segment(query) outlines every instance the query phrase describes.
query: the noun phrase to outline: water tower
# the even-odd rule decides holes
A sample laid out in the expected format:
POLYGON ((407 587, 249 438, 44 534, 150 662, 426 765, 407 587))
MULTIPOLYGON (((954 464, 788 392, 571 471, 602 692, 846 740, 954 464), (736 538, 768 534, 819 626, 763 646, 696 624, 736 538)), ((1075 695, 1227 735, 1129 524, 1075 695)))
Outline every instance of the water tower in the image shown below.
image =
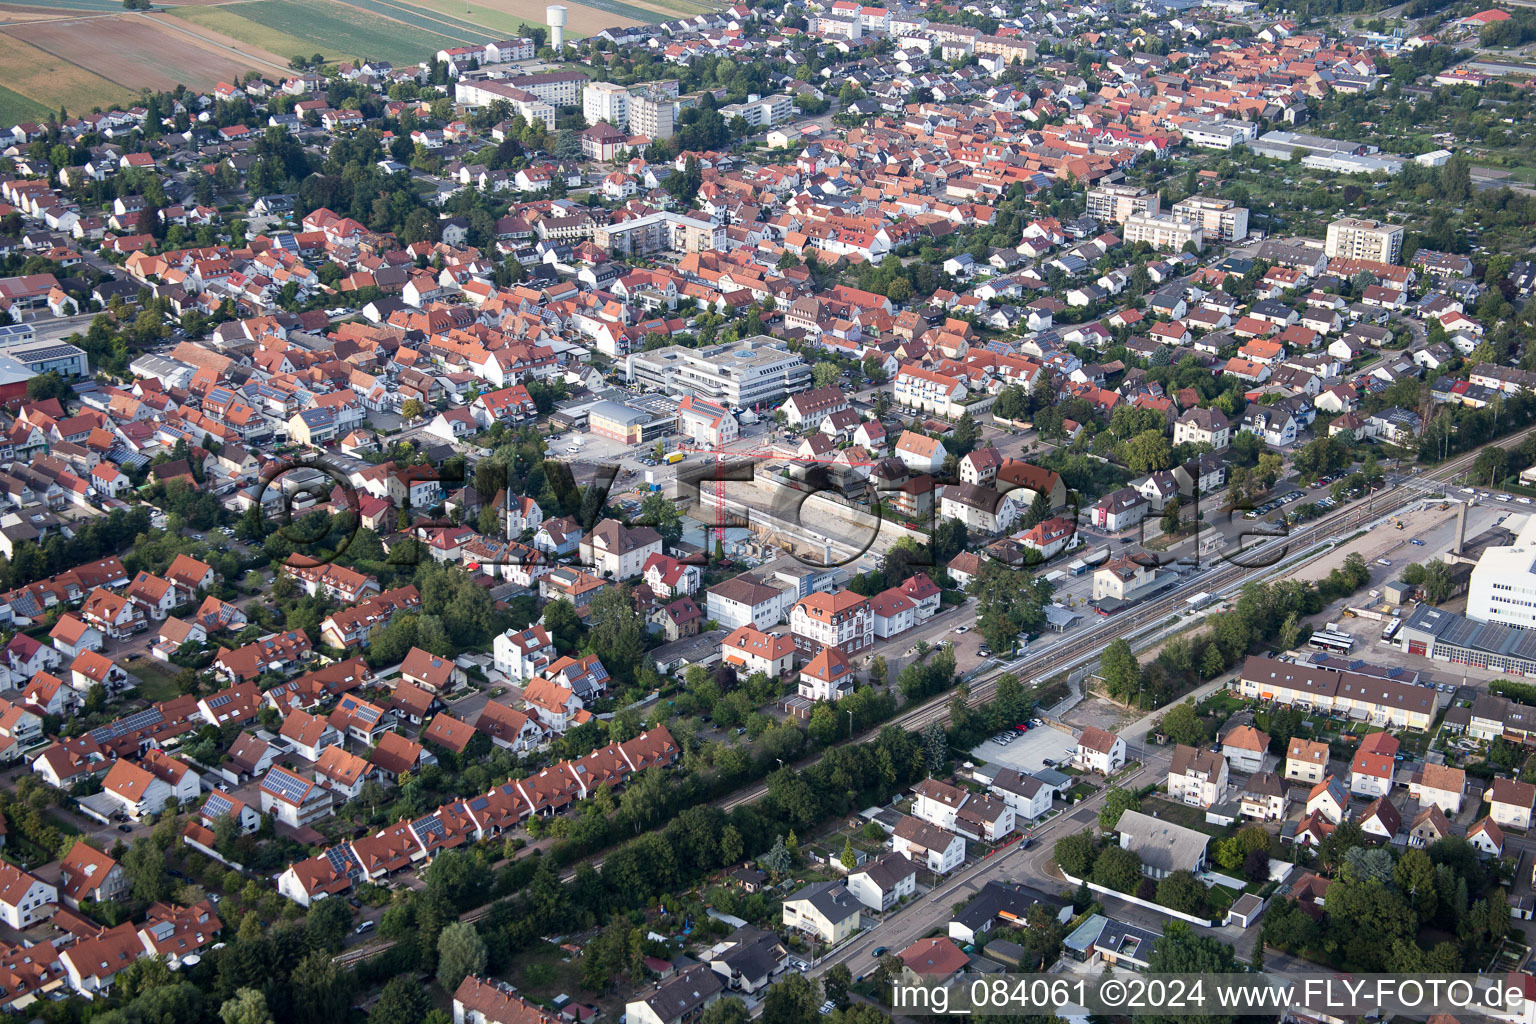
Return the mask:
POLYGON ((557 51, 561 50, 564 44, 564 29, 567 18, 567 8, 562 5, 552 5, 547 7, 547 23, 550 29, 550 46, 557 51))

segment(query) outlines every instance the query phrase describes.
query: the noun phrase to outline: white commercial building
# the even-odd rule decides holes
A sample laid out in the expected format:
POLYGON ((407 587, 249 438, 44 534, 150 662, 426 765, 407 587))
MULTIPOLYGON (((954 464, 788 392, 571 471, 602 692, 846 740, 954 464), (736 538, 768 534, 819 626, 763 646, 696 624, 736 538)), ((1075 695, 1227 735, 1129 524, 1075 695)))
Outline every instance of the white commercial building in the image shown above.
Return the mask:
POLYGON ((783 342, 761 334, 741 341, 695 349, 673 345, 648 352, 632 353, 627 357, 626 372, 628 383, 645 385, 677 395, 694 395, 733 409, 749 409, 768 404, 776 406, 788 395, 810 387, 810 366, 783 342))
POLYGON ((553 130, 555 122, 555 106, 532 92, 515 86, 503 81, 465 81, 461 78, 455 85, 455 100, 459 105, 474 107, 489 106, 497 102, 507 102, 512 114, 521 116, 528 122, 540 121, 553 130))
POLYGON ((1185 142, 1193 146, 1223 150, 1229 150, 1256 137, 1257 127, 1254 123, 1228 120, 1196 121, 1179 127, 1185 142))
POLYGON ((1467 610, 1468 617, 1480 621, 1500 623, 1525 628, 1536 627, 1536 516, 1530 516, 1512 545, 1486 548, 1471 576, 1467 610))

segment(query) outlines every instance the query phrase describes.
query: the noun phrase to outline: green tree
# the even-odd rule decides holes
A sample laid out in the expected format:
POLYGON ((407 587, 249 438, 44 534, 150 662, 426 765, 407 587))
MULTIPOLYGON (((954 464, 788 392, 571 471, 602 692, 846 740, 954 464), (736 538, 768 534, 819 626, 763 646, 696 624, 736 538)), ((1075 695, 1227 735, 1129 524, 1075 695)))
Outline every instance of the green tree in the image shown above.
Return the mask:
POLYGON ((412 977, 396 976, 386 983, 379 998, 368 1015, 369 1024, 420 1024, 433 1007, 426 989, 412 977))
MULTIPOLYGON (((1193 975, 1228 973, 1240 973, 1232 946, 1213 938, 1196 934, 1188 923, 1174 919, 1164 926, 1163 935, 1150 954, 1146 973, 1150 975, 1166 975, 1170 974, 1193 975)), ((1213 1021, 1229 1023, 1236 1018, 1231 1015, 1219 1015, 1212 1017, 1155 1017, 1156 1021, 1183 1024, 1213 1021)))
POLYGON ((414 420, 424 414, 425 408, 420 400, 412 398, 404 401, 401 406, 400 413, 403 418, 408 421, 414 420))
POLYGON ((1157 884, 1157 902, 1169 908, 1186 914, 1197 915, 1205 914, 1208 903, 1208 889, 1187 870, 1173 871, 1157 884))
POLYGON ((850 1002, 850 991, 853 980, 850 968, 845 964, 835 964, 827 970, 822 979, 823 991, 826 999, 834 1004, 835 1009, 842 1010, 847 1008, 850 1002))
POLYGON ((1188 746, 1200 746, 1207 740, 1208 732, 1205 722, 1200 718, 1191 699, 1174 705, 1163 716, 1161 730, 1170 741, 1188 746))
POLYGON ((1142 877, 1140 857, 1133 851, 1111 844, 1100 851, 1094 862, 1092 880, 1096 883, 1123 893, 1135 893, 1142 877))
POLYGON ((829 361, 820 361, 812 366, 812 380, 814 387, 819 388, 831 387, 838 381, 842 372, 836 364, 829 361))
POLYGON ((805 975, 797 972, 786 972, 777 983, 769 988, 765 997, 761 1017, 762 1024, 815 1024, 818 1018, 817 1011, 818 1003, 814 989, 805 975))
POLYGON ((1139 691, 1141 679, 1141 669, 1136 657, 1128 642, 1122 638, 1117 638, 1106 647, 1100 661, 1100 674, 1107 693, 1112 699, 1127 702, 1139 691))
POLYGON ((576 648, 580 636, 582 624, 573 604, 568 599, 558 598, 545 606, 542 621, 547 632, 556 645, 567 651, 576 648))
POLYGON ((1053 849, 1053 856, 1060 869, 1076 878, 1086 878, 1093 868, 1098 848, 1091 834, 1085 832, 1077 832, 1062 836, 1057 840, 1053 849))
POLYGON ((450 993, 454 992, 465 977, 482 973, 487 963, 487 948, 472 923, 456 921, 443 929, 438 938, 438 979, 444 990, 450 993))
POLYGON ((658 492, 653 492, 642 500, 640 510, 640 523, 655 528, 667 546, 675 546, 683 534, 683 514, 677 503, 658 492))
POLYGON ((1128 440, 1122 445, 1121 456, 1129 470, 1138 475, 1142 475, 1168 468, 1172 465, 1172 450, 1167 438, 1161 430, 1147 430, 1128 440))
POLYGON ((1115 830, 1123 813, 1128 810, 1140 811, 1140 800, 1133 791, 1116 786, 1109 789, 1098 815, 1099 825, 1106 830, 1115 830))
POLYGON ((710 1004, 704 1011, 699 1020, 699 1024, 749 1024, 750 1014, 744 1002, 737 996, 726 996, 710 1004))
POLYGON ((223 1024, 273 1024, 273 1016, 268 1008, 263 991, 251 988, 238 988, 233 996, 221 1005, 219 1014, 223 1024))
POLYGON ((847 870, 852 871, 857 865, 857 857, 852 845, 851 838, 845 838, 845 844, 839 858, 841 865, 847 870))

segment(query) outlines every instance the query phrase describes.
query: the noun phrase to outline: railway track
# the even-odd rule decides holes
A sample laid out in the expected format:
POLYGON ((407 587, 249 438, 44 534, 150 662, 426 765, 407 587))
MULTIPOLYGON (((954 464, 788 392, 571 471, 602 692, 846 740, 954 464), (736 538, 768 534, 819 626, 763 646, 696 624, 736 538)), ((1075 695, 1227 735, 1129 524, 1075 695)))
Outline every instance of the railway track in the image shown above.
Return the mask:
MULTIPOLYGON (((1432 471, 1405 480, 1383 495, 1376 495, 1317 520, 1293 534, 1274 537, 1243 552, 1247 565, 1228 561, 1198 578, 1200 587, 1214 594, 1226 593, 1247 582, 1256 581, 1277 571, 1287 558, 1285 553, 1267 564, 1255 565, 1274 548, 1306 550, 1423 500, 1433 489, 1418 485, 1449 482, 1473 464, 1481 449, 1474 450, 1443 463, 1432 471)), ((1079 636, 1035 657, 1000 666, 972 680, 968 706, 980 705, 995 696, 998 678, 1007 673, 1025 670, 1036 679, 1077 667, 1097 654, 1112 640, 1130 634, 1184 607, 1184 586, 1177 586, 1172 592, 1110 617, 1079 636)), ((892 725, 915 731, 947 716, 952 691, 945 692, 853 738, 850 742, 868 741, 882 729, 892 725)), ((338 966, 349 966, 387 951, 395 945, 394 939, 379 944, 340 953, 332 959, 338 966)), ((765 782, 713 802, 725 811, 760 799, 769 790, 765 782)), ((474 923, 490 915, 495 903, 467 910, 458 920, 474 923)), ((797 772, 821 759, 820 753, 786 766, 797 772)), ((1509 445, 1536 432, 1536 426, 1502 440, 1509 445)), ((577 874, 574 868, 562 875, 562 882, 571 882, 577 874)), ((596 860, 591 865, 600 870, 604 861, 596 860)))

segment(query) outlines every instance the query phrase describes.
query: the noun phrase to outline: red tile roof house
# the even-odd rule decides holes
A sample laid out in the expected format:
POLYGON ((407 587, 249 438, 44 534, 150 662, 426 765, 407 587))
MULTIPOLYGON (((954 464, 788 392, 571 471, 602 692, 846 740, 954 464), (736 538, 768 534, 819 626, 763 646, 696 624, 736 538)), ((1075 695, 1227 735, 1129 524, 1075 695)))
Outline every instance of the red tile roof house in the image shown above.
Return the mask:
POLYGON ((436 695, 464 686, 467 680, 464 672, 455 665, 453 659, 439 656, 413 646, 408 652, 401 666, 401 678, 436 695))
POLYGON ((0 921, 19 931, 51 916, 57 907, 58 892, 55 886, 40 880, 8 863, 0 863, 0 921))
POLYGON ((1399 741, 1389 733, 1380 732, 1369 735, 1362 741, 1352 762, 1349 783, 1350 792, 1354 795, 1371 798, 1389 795, 1393 787, 1396 763, 1395 758, 1399 748, 1399 741))
POLYGON ((1074 762, 1079 768, 1107 775, 1124 765, 1126 749, 1124 740, 1115 734, 1094 726, 1086 727, 1077 742, 1074 762))
POLYGON ((929 983, 947 985, 956 979, 969 963, 969 958, 951 938, 935 938, 921 939, 896 954, 902 961, 904 977, 919 978, 929 983))
POLYGON ((237 649, 224 649, 215 658, 213 668, 216 674, 231 682, 253 681, 268 672, 286 673, 314 656, 312 646, 305 634, 294 630, 272 635, 237 649))
POLYGON ((349 869, 356 867, 356 861, 348 847, 344 844, 323 854, 292 864, 278 877, 278 893, 306 908, 321 899, 344 892, 352 887, 349 869))
POLYGON ((117 974, 137 960, 144 952, 143 944, 134 925, 126 922, 111 929, 104 929, 95 936, 83 939, 59 953, 72 990, 88 998, 106 991, 111 985, 117 974))
POLYGON ((181 964, 189 956, 208 946, 223 929, 223 924, 213 911, 212 904, 206 899, 190 906, 180 907, 161 902, 153 904, 148 908, 146 921, 138 928, 138 935, 146 953, 164 957, 173 966, 181 964))
POLYGON ((82 901, 104 902, 115 900, 127 892, 129 885, 126 874, 115 859, 84 842, 76 842, 61 863, 61 895, 66 905, 78 909, 82 901))

